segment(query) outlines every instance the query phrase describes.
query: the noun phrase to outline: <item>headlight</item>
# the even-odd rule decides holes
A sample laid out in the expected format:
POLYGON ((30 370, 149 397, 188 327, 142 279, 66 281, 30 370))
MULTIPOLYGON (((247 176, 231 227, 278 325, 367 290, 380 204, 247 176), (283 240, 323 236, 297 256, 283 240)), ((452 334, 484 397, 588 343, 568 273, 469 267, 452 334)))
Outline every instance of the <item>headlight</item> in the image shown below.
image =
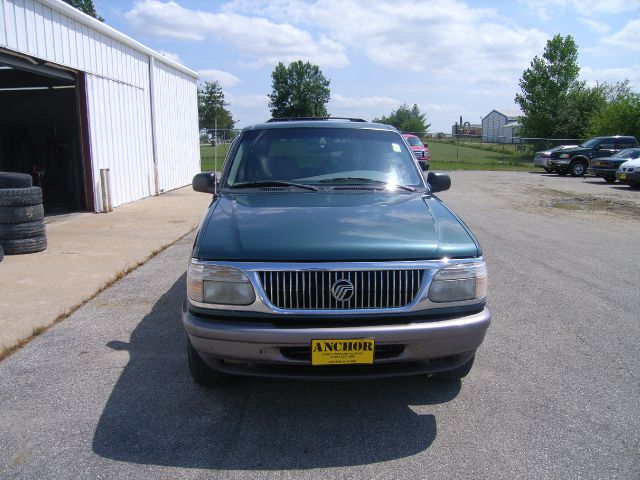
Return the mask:
POLYGON ((191 263, 188 268, 187 275, 187 296, 195 302, 204 303, 234 305, 251 305, 255 300, 255 293, 252 284, 244 272, 235 268, 222 266, 191 263))
POLYGON ((560 154, 558 158, 560 158, 565 159, 570 158, 570 154, 566 154, 566 153, 564 154, 560 154))
POLYGON ((443 302, 453 302, 486 298, 487 291, 487 271, 485 262, 478 262, 476 263, 468 263, 456 264, 444 267, 435 274, 430 287, 428 296, 431 301, 440 303, 443 302))
POLYGON ((636 167, 634 171, 636 173, 640 173, 640 167, 636 167))

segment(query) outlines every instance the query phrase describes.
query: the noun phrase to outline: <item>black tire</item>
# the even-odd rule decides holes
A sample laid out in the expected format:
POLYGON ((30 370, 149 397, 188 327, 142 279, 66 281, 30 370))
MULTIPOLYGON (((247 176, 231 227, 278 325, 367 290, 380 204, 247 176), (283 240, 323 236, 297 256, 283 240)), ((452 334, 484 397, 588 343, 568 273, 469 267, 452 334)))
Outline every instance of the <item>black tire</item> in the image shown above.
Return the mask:
POLYGON ((581 177, 585 174, 587 167, 583 161, 576 161, 570 164, 570 173, 572 177, 581 177))
POLYGON ((13 223, 11 224, 39 221, 43 220, 44 216, 43 204, 38 205, 34 205, 17 207, 0 207, 0 224, 6 224, 13 223))
POLYGON ((13 255, 34 253, 46 250, 47 246, 47 240, 46 236, 39 236, 41 237, 36 237, 21 239, 5 240, 1 240, 2 245, 6 255, 13 255))
POLYGON ((1 244, 0 245, 0 263, 3 259, 4 255, 4 250, 1 244))
POLYGON ((475 358, 475 354, 471 359, 464 364, 452 370, 441 372, 435 373, 432 378, 447 380, 456 380, 461 379, 468 375, 473 365, 475 358))
POLYGON ((230 375, 217 371, 208 366, 201 358, 189 340, 187 338, 188 360, 188 364, 190 373, 194 381, 198 384, 205 387, 212 388, 226 385, 232 378, 230 375))
POLYGON ((0 172, 0 189, 15 188, 28 188, 33 185, 33 181, 31 175, 22 173, 12 172, 0 172))
POLYGON ((39 221, 20 223, 8 224, 0 224, 0 240, 7 240, 20 239, 44 236, 46 233, 44 221, 40 220, 39 221))
POLYGON ((553 171, 553 170, 547 167, 543 167, 544 171, 547 173, 552 173, 553 171))
POLYGON ((604 180, 608 183, 614 183, 616 182, 616 178, 614 177, 604 177, 604 180))
POLYGON ((0 189, 0 206, 25 206, 42 204, 43 202, 42 191, 40 187, 29 187, 27 188, 14 188, 0 189))

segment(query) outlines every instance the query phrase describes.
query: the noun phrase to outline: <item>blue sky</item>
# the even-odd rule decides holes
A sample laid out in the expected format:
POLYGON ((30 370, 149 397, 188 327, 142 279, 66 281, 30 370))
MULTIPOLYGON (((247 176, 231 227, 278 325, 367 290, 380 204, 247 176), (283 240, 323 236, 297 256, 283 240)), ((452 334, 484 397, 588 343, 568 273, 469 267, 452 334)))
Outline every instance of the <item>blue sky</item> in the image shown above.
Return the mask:
POLYGON ((469 1, 447 0, 420 1, 296 0, 234 0, 225 2, 192 0, 94 0, 97 9, 109 25, 200 73, 203 80, 219 80, 239 127, 269 119, 268 96, 271 90, 271 73, 278 62, 288 63, 300 59, 319 65, 331 84, 331 100, 327 108, 333 116, 353 116, 368 119, 388 114, 403 103, 416 104, 426 113, 431 132, 448 132, 462 114, 464 121, 477 123, 494 108, 508 114, 517 110, 513 98, 519 90, 518 80, 535 55, 542 56, 546 41, 556 34, 572 35, 578 44, 582 79, 590 83, 629 80, 635 91, 640 91, 640 0, 553 0, 469 1))

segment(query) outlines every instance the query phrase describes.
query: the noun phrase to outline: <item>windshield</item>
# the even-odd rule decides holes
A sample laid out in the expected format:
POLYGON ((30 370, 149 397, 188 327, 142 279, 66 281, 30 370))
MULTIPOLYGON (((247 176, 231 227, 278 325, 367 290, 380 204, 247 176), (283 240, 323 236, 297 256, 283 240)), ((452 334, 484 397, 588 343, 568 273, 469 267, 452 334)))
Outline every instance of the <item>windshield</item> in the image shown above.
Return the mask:
POLYGON ((624 158, 637 159, 640 155, 640 149, 634 148, 630 148, 632 149, 625 149, 613 155, 612 157, 624 158))
POLYGON ((292 182, 309 185, 384 184, 422 187, 423 183, 412 154, 407 148, 398 132, 363 129, 339 128, 275 128, 260 130, 251 130, 244 132, 226 172, 226 185, 231 187, 258 182, 292 182))
POLYGON ((410 146, 418 146, 422 147, 423 145, 421 141, 417 137, 413 136, 409 137, 405 137, 410 146))

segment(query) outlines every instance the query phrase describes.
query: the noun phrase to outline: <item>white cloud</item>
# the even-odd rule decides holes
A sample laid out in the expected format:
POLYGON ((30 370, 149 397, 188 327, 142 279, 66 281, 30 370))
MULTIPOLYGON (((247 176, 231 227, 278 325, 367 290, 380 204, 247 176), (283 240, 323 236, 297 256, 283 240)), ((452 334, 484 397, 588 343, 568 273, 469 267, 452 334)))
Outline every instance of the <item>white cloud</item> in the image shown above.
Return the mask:
POLYGON ((212 69, 204 69, 197 72, 200 76, 202 81, 218 81, 222 87, 230 87, 241 83, 241 80, 236 76, 228 72, 212 69))
POLYGON ((311 34, 288 23, 275 23, 267 19, 242 15, 235 13, 211 13, 187 9, 173 1, 143 0, 136 3, 124 16, 132 27, 140 33, 163 39, 176 39, 202 42, 210 35, 234 47, 244 55, 243 64, 257 67, 276 64, 281 61, 286 63, 300 59, 328 67, 343 67, 349 64, 344 47, 336 41, 325 36, 314 38, 311 34))
POLYGON ((602 15, 610 15, 638 9, 638 4, 636 0, 607 0, 606 2, 601 0, 520 0, 520 3, 524 5, 528 10, 534 12, 540 19, 547 20, 553 18, 555 12, 561 8, 570 8, 576 11, 579 15, 587 17, 598 17, 598 20, 602 21, 602 15))
POLYGON ((329 106, 342 109, 382 108, 386 108, 393 109, 400 105, 402 102, 396 99, 384 96, 377 96, 353 98, 347 97, 337 94, 332 94, 330 99, 329 106))
POLYGON ((637 90, 640 86, 640 63, 623 68, 617 68, 595 69, 588 66, 581 66, 580 74, 582 79, 586 80, 592 87, 597 83, 601 83, 605 82, 612 83, 621 82, 628 79, 631 87, 637 90))
POLYGON ((628 22, 622 30, 602 39, 603 44, 610 46, 617 47, 636 52, 640 52, 640 19, 635 19, 628 22))
POLYGON ((428 8, 416 8, 415 2, 406 0, 391 3, 365 2, 354 0, 320 0, 309 7, 307 20, 329 31, 332 38, 357 50, 363 51, 372 62, 387 68, 446 78, 452 75, 469 83, 482 76, 493 81, 511 81, 514 75, 520 75, 533 56, 542 50, 547 38, 546 34, 536 29, 525 29, 503 25, 494 22, 500 15, 492 9, 472 8, 456 0, 442 0, 429 2, 428 8))
POLYGON ((595 20, 582 17, 577 20, 584 25, 592 31, 599 34, 605 34, 610 31, 610 27, 605 23, 599 20, 595 20))
POLYGON ((160 50, 158 53, 159 53, 163 56, 183 65, 184 65, 184 63, 178 54, 177 54, 170 52, 160 50))

